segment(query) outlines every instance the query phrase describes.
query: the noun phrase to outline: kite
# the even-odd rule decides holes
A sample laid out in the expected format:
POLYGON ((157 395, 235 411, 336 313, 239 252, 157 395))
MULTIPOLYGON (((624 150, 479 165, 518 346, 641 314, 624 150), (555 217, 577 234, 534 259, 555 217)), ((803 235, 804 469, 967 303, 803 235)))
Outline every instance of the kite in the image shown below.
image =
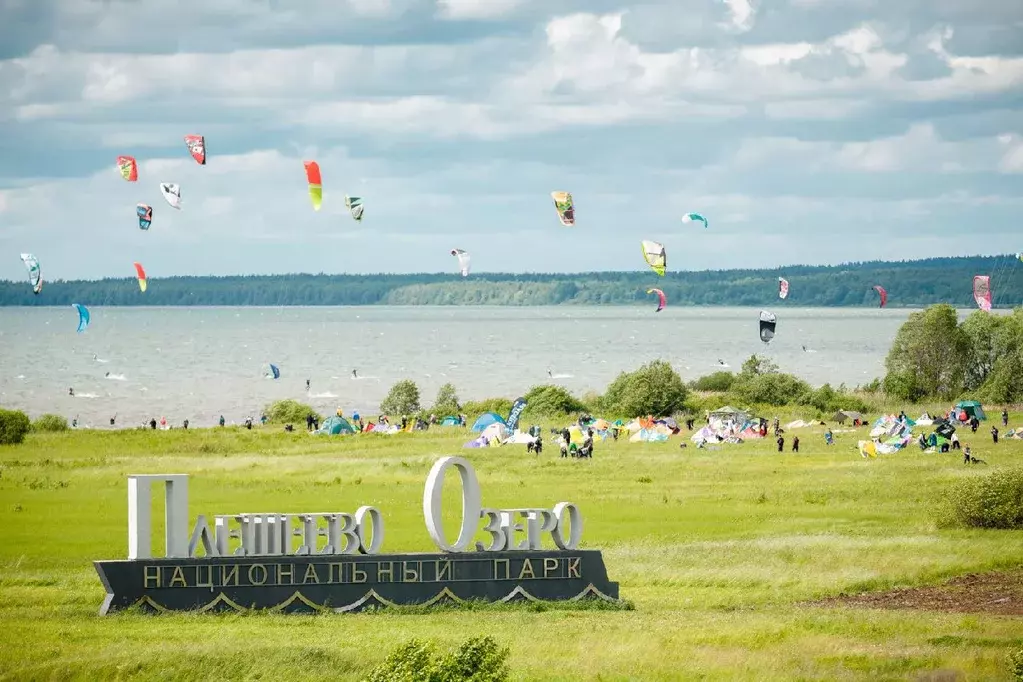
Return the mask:
POLYGON ((204 136, 198 135, 185 135, 184 140, 192 157, 201 165, 206 165, 206 148, 204 136))
POLYGON ((82 333, 88 328, 90 321, 90 314, 88 310, 84 305, 75 303, 71 305, 79 312, 79 321, 77 329, 77 333, 82 333))
POLYGON ((117 163, 121 174, 124 180, 131 182, 136 182, 138 178, 138 170, 137 163, 134 157, 128 156, 118 156, 117 163))
POLYGON ((151 225, 152 219, 152 214, 153 210, 151 206, 141 203, 137 205, 137 214, 139 221, 139 228, 143 230, 148 230, 151 225))
POLYGON ((696 221, 697 222, 702 222, 707 229, 709 226, 707 219, 702 215, 694 212, 686 213, 682 218, 682 222, 687 223, 696 221))
POLYGON ((159 185, 165 199, 171 207, 180 210, 181 194, 179 185, 172 183, 162 183, 159 185))
POLYGON ((465 250, 455 248, 457 249, 451 249, 450 254, 457 257, 462 276, 465 277, 469 274, 470 266, 470 256, 465 250))
POLYGON ((990 277, 986 276, 976 275, 973 281, 973 292, 974 298, 978 306, 981 310, 990 311, 992 307, 992 298, 990 286, 990 277))
POLYGON ((147 288, 147 277, 142 265, 138 262, 134 262, 133 264, 135 268, 138 281, 141 292, 145 292, 147 288))
POLYGON ((41 269, 37 258, 31 254, 22 253, 20 257, 28 271, 29 275, 29 280, 34 294, 38 295, 41 291, 43 285, 43 281, 41 275, 41 269))
POLYGON ((880 303, 879 308, 885 307, 887 300, 887 293, 883 286, 878 285, 874 285, 873 288, 879 294, 880 298, 880 303))
POLYGON ((780 299, 786 299, 788 295, 789 291, 789 284, 787 280, 781 277, 778 278, 779 289, 778 294, 780 299))
POLYGON ((345 206, 349 209, 354 220, 361 221, 364 213, 364 207, 362 199, 359 197, 350 197, 345 194, 345 206))
POLYGON ((574 201, 570 192, 556 191, 551 193, 560 221, 563 226, 573 226, 575 223, 574 210, 574 201))
POLYGON ((658 306, 655 312, 659 312, 666 307, 666 298, 664 292, 660 289, 653 288, 647 290, 646 294, 656 293, 658 296, 658 306))
POLYGON ((1021 253, 1017 253, 1016 256, 1019 260, 1023 261, 1023 252, 1019 252, 1021 253))
POLYGON ((776 321, 776 315, 767 311, 761 311, 759 319, 759 332, 761 340, 765 343, 769 343, 775 337, 776 321))
POLYGON ((264 377, 268 378, 279 379, 280 377, 280 371, 278 367, 272 363, 268 363, 268 367, 264 367, 264 377))
POLYGON ((643 254, 644 258, 650 267, 660 276, 664 276, 666 265, 666 253, 663 245, 653 241, 643 240, 642 243, 643 254))
POLYGON ((322 183, 320 169, 318 163, 314 161, 305 161, 304 165, 308 181, 310 197, 315 211, 319 211, 322 204, 322 183))

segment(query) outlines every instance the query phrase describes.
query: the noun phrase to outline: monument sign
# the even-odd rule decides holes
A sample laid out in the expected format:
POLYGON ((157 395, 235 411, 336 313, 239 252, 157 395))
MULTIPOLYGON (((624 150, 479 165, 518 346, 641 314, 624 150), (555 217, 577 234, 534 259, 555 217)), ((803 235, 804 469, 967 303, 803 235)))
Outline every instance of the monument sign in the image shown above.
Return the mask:
POLYGON ((338 511, 290 513, 243 513, 214 516, 212 528, 205 515, 199 515, 189 531, 187 474, 128 476, 128 559, 93 562, 107 593, 100 610, 101 615, 135 606, 152 611, 241 611, 265 609, 283 612, 353 612, 372 607, 399 605, 424 605, 471 600, 484 601, 618 599, 618 584, 609 581, 600 551, 579 549, 584 522, 577 506, 563 501, 551 507, 484 508, 478 478, 468 459, 447 456, 434 463, 426 482, 422 504, 427 531, 439 551, 434 553, 380 554, 385 535, 384 515, 376 507, 364 506, 351 513, 338 511), (462 515, 457 538, 446 537, 442 522, 442 485, 447 469, 456 468, 461 480, 462 515), (165 549, 163 557, 152 556, 151 496, 153 485, 165 487, 165 549), (482 532, 486 542, 475 539, 482 532))

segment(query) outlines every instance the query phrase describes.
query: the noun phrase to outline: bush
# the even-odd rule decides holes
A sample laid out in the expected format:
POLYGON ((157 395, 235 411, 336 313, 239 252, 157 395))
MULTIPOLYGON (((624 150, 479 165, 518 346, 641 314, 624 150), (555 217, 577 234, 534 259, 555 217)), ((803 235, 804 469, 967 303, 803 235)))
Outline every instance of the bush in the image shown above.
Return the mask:
POLYGON ((527 402, 527 409, 530 415, 539 416, 555 416, 586 411, 587 407, 567 390, 562 387, 554 385, 541 385, 532 387, 524 397, 527 402))
POLYGON ((69 430, 69 424, 67 419, 61 415, 51 414, 44 414, 31 424, 31 430, 38 433, 51 432, 60 432, 69 430))
POLYGON ((307 405, 303 404, 291 399, 287 399, 277 401, 266 407, 264 411, 270 423, 276 424, 297 423, 302 423, 306 421, 307 416, 311 415, 318 420, 322 418, 313 408, 307 405))
POLYGON ((432 410, 434 414, 440 417, 457 415, 461 409, 455 387, 450 383, 446 383, 439 388, 432 410))
POLYGON ((798 402, 802 405, 816 408, 820 412, 827 415, 840 410, 849 410, 864 413, 869 411, 865 402, 858 397, 839 391, 834 390, 829 384, 825 384, 818 389, 809 391, 801 396, 798 402))
POLYGON ((658 359, 631 373, 621 373, 608 388, 601 402, 601 408, 616 416, 629 417, 649 415, 669 415, 684 408, 688 390, 681 378, 667 362, 658 359))
POLYGON ((419 389, 416 383, 409 379, 399 381, 393 385, 381 405, 381 410, 383 414, 394 416, 406 416, 418 414, 421 410, 419 389))
POLYGON ((468 402, 463 405, 463 411, 470 425, 477 418, 481 415, 487 412, 493 412, 502 416, 507 416, 510 412, 513 402, 506 398, 490 398, 482 401, 472 401, 468 402))
POLYGON ((801 397, 812 392, 810 386, 804 381, 788 374, 774 372, 747 376, 740 375, 737 379, 730 392, 736 402, 748 404, 759 404, 775 406, 783 406, 796 401, 801 397))
POLYGON ((1018 650, 1009 654, 1008 659, 1011 674, 1013 675, 1013 679, 1019 682, 1023 682, 1023 647, 1018 650))
POLYGON ((444 657, 437 665, 440 680, 453 682, 457 681, 476 682, 502 682, 508 678, 509 672, 506 662, 509 652, 507 648, 502 649, 491 636, 471 638, 463 643, 458 649, 444 657))
POLYGON ((736 378, 734 373, 726 371, 719 371, 709 375, 701 377, 690 383, 690 387, 695 390, 713 392, 726 392, 731 388, 736 378))
POLYGON ((509 649, 501 649, 492 637, 476 637, 466 641, 456 650, 436 661, 433 656, 434 648, 431 643, 413 639, 395 649, 380 666, 376 668, 365 681, 370 682, 505 682, 509 673, 506 663, 509 649))
POLYGON ((0 409, 0 444, 19 444, 23 442, 25 435, 31 430, 31 424, 29 418, 24 412, 18 411, 0 409))
POLYGON ((995 472, 981 477, 961 481, 953 486, 948 497, 945 524, 968 527, 1004 529, 1023 529, 1023 468, 1015 468, 995 472))

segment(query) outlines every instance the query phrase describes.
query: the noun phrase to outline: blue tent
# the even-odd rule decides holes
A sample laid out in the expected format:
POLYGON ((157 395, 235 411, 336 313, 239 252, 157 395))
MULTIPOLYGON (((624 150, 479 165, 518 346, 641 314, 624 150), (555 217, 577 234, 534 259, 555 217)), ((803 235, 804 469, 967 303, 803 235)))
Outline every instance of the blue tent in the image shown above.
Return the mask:
POLYGON ((506 425, 506 420, 494 412, 488 412, 481 415, 474 423, 471 430, 475 432, 481 432, 492 424, 499 423, 506 425))

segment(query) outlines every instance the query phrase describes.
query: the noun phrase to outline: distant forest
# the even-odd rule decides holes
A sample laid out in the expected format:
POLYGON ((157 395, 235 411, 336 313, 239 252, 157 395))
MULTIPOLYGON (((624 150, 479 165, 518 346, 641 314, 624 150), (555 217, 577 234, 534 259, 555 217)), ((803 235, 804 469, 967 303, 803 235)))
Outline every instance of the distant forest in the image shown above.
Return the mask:
POLYGON ((141 293, 135 278, 45 282, 41 295, 33 295, 28 281, 0 282, 0 306, 59 306, 77 303, 100 306, 288 306, 387 305, 500 305, 533 306, 582 304, 619 305, 655 304, 654 297, 645 292, 652 287, 663 289, 670 305, 695 306, 766 306, 778 303, 778 276, 784 276, 791 285, 786 305, 834 307, 879 305, 873 286, 878 283, 888 291, 888 307, 919 307, 941 302, 973 308, 972 283, 975 274, 990 274, 995 307, 1011 307, 1023 304, 1023 263, 1014 256, 925 259, 916 261, 851 263, 837 266, 791 266, 775 269, 672 272, 661 278, 650 271, 559 274, 515 274, 475 273, 466 278, 451 274, 312 275, 308 274, 232 276, 183 276, 149 280, 147 292, 141 293))

